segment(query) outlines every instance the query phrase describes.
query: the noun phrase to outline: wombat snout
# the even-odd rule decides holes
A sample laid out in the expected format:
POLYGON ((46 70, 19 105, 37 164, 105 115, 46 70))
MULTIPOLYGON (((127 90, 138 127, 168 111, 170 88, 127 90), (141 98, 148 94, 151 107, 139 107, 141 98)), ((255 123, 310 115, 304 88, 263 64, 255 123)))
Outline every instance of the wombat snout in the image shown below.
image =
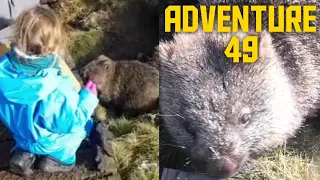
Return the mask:
POLYGON ((240 162, 237 162, 233 160, 229 160, 228 158, 221 158, 221 159, 211 162, 208 163, 207 167, 207 171, 212 173, 212 175, 218 178, 224 178, 229 177, 235 174, 239 168, 240 166, 240 162))
POLYGON ((83 68, 79 70, 79 74, 84 82, 87 82, 90 78, 89 79, 89 74, 88 69, 84 68, 83 68))
POLYGON ((86 70, 83 68, 82 68, 78 70, 80 76, 82 77, 86 74, 86 70))

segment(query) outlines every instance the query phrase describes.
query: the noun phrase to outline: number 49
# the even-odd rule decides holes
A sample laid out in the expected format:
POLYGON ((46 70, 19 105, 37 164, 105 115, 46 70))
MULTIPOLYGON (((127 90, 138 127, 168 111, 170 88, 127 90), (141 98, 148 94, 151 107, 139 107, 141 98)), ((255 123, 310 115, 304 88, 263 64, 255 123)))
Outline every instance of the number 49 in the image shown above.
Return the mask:
POLYGON ((240 45, 240 40, 235 36, 233 36, 230 41, 227 47, 224 52, 227 58, 233 58, 233 62, 236 63, 238 63, 240 59, 241 56, 243 56, 243 63, 254 63, 258 58, 258 36, 248 36, 243 39, 242 45, 243 49, 242 52, 245 52, 242 54, 239 49, 240 45), (251 57, 250 57, 248 53, 252 54, 251 55, 251 57), (231 51, 233 47, 233 52, 231 52, 231 51), (250 44, 251 41, 251 46, 250 44))

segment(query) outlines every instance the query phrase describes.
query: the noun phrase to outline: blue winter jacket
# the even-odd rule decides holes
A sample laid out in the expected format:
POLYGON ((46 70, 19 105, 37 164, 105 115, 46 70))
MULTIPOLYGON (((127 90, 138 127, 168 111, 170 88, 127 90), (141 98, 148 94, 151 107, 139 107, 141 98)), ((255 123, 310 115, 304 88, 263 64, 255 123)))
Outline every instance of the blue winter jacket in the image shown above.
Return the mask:
POLYGON ((14 69, 7 53, 4 57, 0 57, 0 118, 11 131, 16 142, 16 147, 23 149, 35 154, 42 155, 48 155, 66 164, 74 164, 76 159, 75 154, 82 141, 90 132, 93 126, 93 121, 90 119, 93 112, 98 103, 98 99, 87 90, 83 89, 78 93, 72 86, 71 78, 60 76, 59 69, 53 68, 49 68, 43 69, 34 75, 28 75, 20 71, 14 69))

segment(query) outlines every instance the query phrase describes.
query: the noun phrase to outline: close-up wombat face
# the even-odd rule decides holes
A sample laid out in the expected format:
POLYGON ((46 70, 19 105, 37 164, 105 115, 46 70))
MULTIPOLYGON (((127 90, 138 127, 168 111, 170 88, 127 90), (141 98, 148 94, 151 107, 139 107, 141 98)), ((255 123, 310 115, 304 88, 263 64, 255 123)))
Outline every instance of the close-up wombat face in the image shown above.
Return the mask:
POLYGON ((111 68, 112 64, 112 60, 105 56, 102 55, 97 58, 97 59, 92 61, 85 66, 80 70, 80 74, 83 79, 83 80, 85 83, 89 80, 91 80, 95 83, 97 84, 97 89, 100 90, 104 88, 105 82, 107 80, 106 76, 107 76, 109 71, 111 68))
POLYGON ((194 35, 177 35, 174 42, 168 43, 160 43, 161 80, 160 89, 160 112, 163 116, 162 120, 166 131, 172 140, 171 144, 176 147, 180 147, 190 158, 188 163, 194 163, 195 171, 219 177, 227 177, 235 174, 242 165, 250 158, 272 147, 280 144, 286 137, 292 133, 292 126, 298 126, 290 122, 292 98, 288 92, 289 87, 282 83, 282 71, 276 69, 277 65, 270 65, 264 63, 275 57, 272 47, 271 38, 268 33, 260 38, 259 50, 261 51, 258 61, 253 64, 232 63, 224 54, 225 47, 231 38, 224 35, 195 33, 194 35))

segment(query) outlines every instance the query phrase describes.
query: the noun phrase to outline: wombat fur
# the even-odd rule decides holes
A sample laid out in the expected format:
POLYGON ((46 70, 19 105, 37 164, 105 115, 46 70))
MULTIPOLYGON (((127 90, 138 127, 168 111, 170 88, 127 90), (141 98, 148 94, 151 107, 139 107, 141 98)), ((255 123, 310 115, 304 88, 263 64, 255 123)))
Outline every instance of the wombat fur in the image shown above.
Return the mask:
MULTIPOLYGON (((160 129, 161 133, 160 158, 160 166, 207 174, 216 178, 223 178, 235 175, 246 162, 284 143, 288 138, 293 137, 306 118, 314 114, 319 105, 320 83, 320 53, 319 19, 317 16, 317 22, 312 24, 317 26, 317 33, 270 33, 265 31, 258 33, 253 31, 246 33, 241 32, 235 33, 204 33, 201 29, 194 33, 174 33, 172 41, 162 41, 159 46, 160 62, 160 82, 160 129), (259 58, 254 64, 234 63, 224 55, 224 51, 232 36, 237 36, 240 40, 249 35, 257 35, 259 39, 259 58)), ((291 4, 299 1, 281 1, 228 1, 234 4, 284 4, 291 4)), ((267 28, 267 18, 263 18, 263 25, 267 28)), ((252 15, 249 22, 256 22, 252 15)), ((214 4, 218 1, 205 1, 214 4)), ((312 1, 318 5, 320 1, 312 1)), ((299 3, 307 3, 307 1, 300 1, 299 3)))
POLYGON ((118 112, 114 115, 118 116, 124 113, 125 116, 132 117, 151 111, 158 108, 159 90, 159 71, 153 67, 135 60, 129 61, 121 60, 123 61, 114 61, 103 55, 101 55, 95 60, 83 67, 80 71, 80 75, 83 77, 84 81, 90 79, 96 83, 99 94, 100 103, 110 108, 112 107, 118 112))
POLYGON ((137 60, 139 60, 139 61, 147 64, 158 69, 159 71, 160 65, 159 57, 158 46, 157 48, 156 46, 155 51, 152 57, 149 57, 143 54, 144 53, 139 53, 137 56, 137 60))

